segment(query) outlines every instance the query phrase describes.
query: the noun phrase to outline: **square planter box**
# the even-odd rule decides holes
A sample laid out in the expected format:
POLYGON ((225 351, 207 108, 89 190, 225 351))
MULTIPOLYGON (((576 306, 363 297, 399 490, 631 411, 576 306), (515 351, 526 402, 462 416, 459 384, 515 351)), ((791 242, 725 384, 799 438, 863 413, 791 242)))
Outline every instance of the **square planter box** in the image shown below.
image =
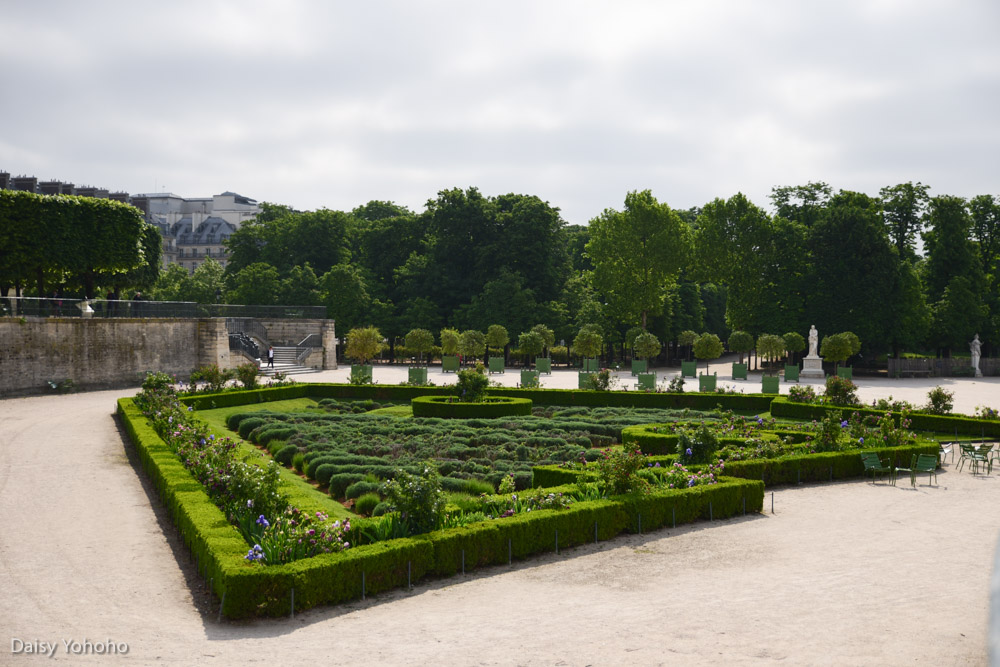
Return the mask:
POLYGON ((504 357, 489 357, 489 365, 488 372, 491 374, 495 373, 504 374, 504 357))
POLYGON ((631 373, 634 377, 642 373, 648 373, 648 360, 639 360, 633 359, 631 362, 631 373))
POLYGON ((785 365, 785 382, 799 382, 799 369, 798 365, 785 365))
POLYGON ((373 374, 373 365, 351 365, 351 375, 352 379, 357 380, 362 379, 370 383, 372 382, 373 374))
POLYGON ((600 370, 600 365, 598 359, 584 359, 583 366, 583 372, 596 372, 600 370))
POLYGON ((748 375, 748 369, 747 364, 735 363, 735 361, 732 365, 732 379, 734 380, 738 379, 747 380, 748 375))
POLYGON ((641 391, 647 391, 652 392, 656 390, 656 373, 639 373, 637 376, 636 388, 641 391))
POLYGON ((838 377, 849 380, 853 380, 853 367, 838 367, 837 372, 838 377))
POLYGON ((447 355, 442 357, 442 372, 457 372, 460 366, 458 356, 447 355))
POLYGON ((578 389, 592 389, 592 385, 589 378, 595 374, 587 371, 580 371, 578 374, 578 389))
POLYGON ((551 358, 545 357, 539 357, 535 359, 535 366, 537 372, 542 373, 551 374, 551 358))
POLYGON ((766 376, 762 376, 762 393, 767 394, 778 394, 779 392, 780 378, 776 376, 766 376))
POLYGON ((539 372, 534 370, 522 369, 520 372, 520 386, 524 388, 540 387, 539 372))
POLYGON ((713 392, 716 390, 717 382, 717 375, 713 373, 710 375, 705 374, 698 376, 699 380, 699 392, 713 392))
POLYGON ((408 381, 413 384, 427 384, 427 368, 423 367, 412 367, 408 369, 408 381))
POLYGON ((681 371, 682 377, 688 377, 695 378, 697 375, 697 361, 681 361, 681 371))

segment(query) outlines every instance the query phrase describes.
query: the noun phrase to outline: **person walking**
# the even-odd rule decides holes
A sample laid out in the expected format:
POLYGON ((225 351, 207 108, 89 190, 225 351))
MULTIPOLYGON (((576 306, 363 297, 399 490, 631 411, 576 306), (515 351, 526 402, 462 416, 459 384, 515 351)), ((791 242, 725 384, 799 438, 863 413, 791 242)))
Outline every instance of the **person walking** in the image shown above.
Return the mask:
POLYGON ((269 346, 267 353, 267 363, 268 367, 273 369, 274 365, 274 350, 272 346, 269 346))

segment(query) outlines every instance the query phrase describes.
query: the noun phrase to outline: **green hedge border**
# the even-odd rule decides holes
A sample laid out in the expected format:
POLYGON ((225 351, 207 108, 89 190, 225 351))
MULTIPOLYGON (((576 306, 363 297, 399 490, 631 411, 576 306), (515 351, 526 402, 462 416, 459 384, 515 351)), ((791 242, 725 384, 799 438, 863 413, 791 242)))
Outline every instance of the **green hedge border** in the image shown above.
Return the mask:
POLYGON ((414 417, 450 418, 474 419, 479 418, 496 418, 512 416, 531 416, 532 400, 525 398, 519 398, 500 396, 492 396, 487 398, 488 402, 477 403, 455 401, 455 396, 419 396, 411 399, 411 405, 414 417))
MULTIPOLYGON (((954 433, 979 436, 1000 437, 1000 421, 982 419, 960 415, 938 415, 909 412, 910 429, 920 431, 929 431, 950 434, 954 433)), ((862 406, 839 406, 799 403, 793 402, 786 397, 774 398, 771 407, 771 416, 802 420, 822 420, 830 411, 840 411, 845 415, 858 413, 864 416, 871 415, 882 417, 886 411, 862 406)), ((898 427, 901 412, 893 412, 894 419, 898 427)))
MULTIPOLYGON (((599 539, 607 540, 623 532, 647 531, 704 518, 727 518, 743 512, 758 512, 763 508, 764 485, 761 481, 721 478, 719 484, 680 490, 667 490, 643 496, 623 496, 607 500, 576 503, 566 510, 538 512, 351 549, 337 554, 325 554, 284 565, 264 567, 248 564, 244 558, 248 548, 244 540, 145 419, 129 397, 118 401, 118 412, 146 470, 193 554, 198 558, 200 573, 210 581, 213 592, 222 599, 220 613, 230 618, 284 615, 296 610, 355 599, 412 583, 428 575, 449 575, 459 571, 464 557, 465 570, 498 564, 599 539)), ((229 392, 225 396, 254 394, 258 392, 229 392)), ((199 404, 208 396, 198 396, 199 404)))

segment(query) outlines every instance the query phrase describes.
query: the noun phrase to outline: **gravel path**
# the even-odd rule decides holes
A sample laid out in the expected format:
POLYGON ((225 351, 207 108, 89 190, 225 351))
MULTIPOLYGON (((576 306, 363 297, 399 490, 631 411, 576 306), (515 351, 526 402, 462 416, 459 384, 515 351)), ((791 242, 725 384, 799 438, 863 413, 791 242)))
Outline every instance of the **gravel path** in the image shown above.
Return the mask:
MULTIPOLYGON (((993 508, 1000 494, 1000 473, 980 478, 946 465, 935 487, 850 482, 776 489, 774 512, 745 518, 621 538, 470 575, 420 583, 413 591, 398 591, 361 602, 300 613, 294 619, 216 624, 217 601, 208 599, 187 555, 111 417, 116 397, 134 392, 111 391, 0 400, 0 642, 0 665, 46 659, 22 649, 55 643, 54 660, 75 663, 127 661, 133 664, 253 663, 286 664, 760 664, 985 664, 988 587, 1000 516, 993 508), (127 655, 80 656, 69 652, 63 641, 128 644, 127 655)), ((1000 405, 999 384, 990 381, 955 380, 956 406, 1000 405)), ((336 370, 308 378, 327 381, 336 370)), ((926 381, 910 390, 927 394, 926 381)))

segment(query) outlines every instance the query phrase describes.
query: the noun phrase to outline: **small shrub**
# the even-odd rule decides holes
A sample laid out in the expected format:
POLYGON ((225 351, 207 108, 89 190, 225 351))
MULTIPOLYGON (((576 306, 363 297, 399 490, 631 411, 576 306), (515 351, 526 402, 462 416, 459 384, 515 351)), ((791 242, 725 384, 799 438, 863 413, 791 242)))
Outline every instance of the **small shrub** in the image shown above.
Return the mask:
POLYGON ((164 372, 147 372, 142 383, 142 389, 144 392, 153 391, 162 391, 169 388, 176 382, 176 378, 164 372))
POLYGON ((358 473, 338 473, 331 476, 328 483, 330 496, 336 499, 344 498, 347 488, 352 485, 363 480, 366 475, 358 473))
POLYGON ((794 385, 789 388, 788 396, 791 401, 799 403, 813 403, 816 399, 816 394, 814 388, 810 385, 794 385))
POLYGON ((928 392, 928 404, 924 407, 924 411, 932 414, 943 415, 951 413, 953 406, 954 392, 945 390, 942 386, 937 386, 928 392))
POLYGON ((710 427, 703 423, 696 430, 683 430, 678 433, 677 452, 679 459, 685 463, 706 463, 714 460, 719 446, 718 438, 715 433, 710 427))
POLYGON ((857 396, 857 386, 850 380, 836 376, 829 376, 826 381, 825 397, 828 402, 834 405, 843 406, 854 406, 859 405, 859 400, 857 396))
POLYGON ((493 485, 485 481, 477 479, 468 479, 463 481, 463 483, 461 491, 470 495, 491 494, 495 492, 493 485))
POLYGON ((391 507, 398 512, 410 535, 425 533, 438 527, 444 510, 445 498, 442 491, 440 478, 432 463, 428 462, 424 464, 420 475, 412 475, 403 470, 398 470, 394 478, 383 485, 383 492, 391 507))
POLYGON ((481 363, 477 363, 474 369, 467 369, 459 371, 455 391, 460 400, 466 402, 481 402, 485 395, 486 390, 489 384, 489 380, 485 373, 485 368, 481 363))
POLYGON ((305 464, 305 453, 299 452, 293 456, 292 463, 293 468, 299 473, 303 473, 305 464))
POLYGON ((597 391, 607 391, 615 388, 618 383, 618 379, 612 375, 610 369, 605 368, 597 372, 592 374, 587 378, 590 384, 590 388, 597 391))
POLYGON ((357 498, 354 505, 354 511, 359 514, 367 516, 372 516, 377 507, 382 504, 379 495, 376 493, 365 493, 357 498))
POLYGON ((216 364, 211 364, 197 369, 191 373, 190 378, 191 383, 195 384, 199 381, 205 382, 208 386, 209 392, 219 392, 223 390, 228 382, 235 376, 231 369, 222 369, 216 364))
POLYGON ((620 450, 604 449, 602 457, 597 461, 598 473, 601 487, 609 495, 615 495, 638 491, 645 491, 648 487, 648 483, 637 474, 646 467, 645 457, 636 443, 628 443, 620 450))
POLYGON ((237 366, 234 373, 236 378, 245 390, 251 390, 258 387, 259 369, 255 363, 251 362, 237 366))
POLYGON ((381 483, 363 480, 362 481, 356 482, 347 487, 345 491, 345 498, 348 499, 358 498, 363 495, 377 492, 381 483))
POLYGON ((975 409, 974 416, 980 419, 989 420, 998 420, 998 411, 992 408, 985 406, 977 406, 975 409))
POLYGON ((667 386, 667 392, 674 393, 683 393, 684 389, 683 389, 685 380, 682 375, 678 375, 671 379, 671 380, 667 386))
POLYGON ((814 451, 819 452, 828 452, 839 451, 841 448, 841 441, 844 429, 848 426, 847 422, 841 420, 841 411, 834 411, 828 413, 819 425, 819 432, 813 444, 814 451))
POLYGON ((292 464, 294 457, 299 454, 299 450, 297 446, 293 444, 288 444, 279 450, 277 454, 274 456, 274 460, 280 464, 286 466, 292 464))
POLYGON ((516 490, 516 487, 513 474, 510 474, 503 477, 498 486, 497 492, 502 495, 506 495, 512 493, 516 490))
POLYGON ((372 511, 371 516, 376 517, 382 516, 391 511, 391 506, 388 502, 382 501, 375 506, 372 511))

